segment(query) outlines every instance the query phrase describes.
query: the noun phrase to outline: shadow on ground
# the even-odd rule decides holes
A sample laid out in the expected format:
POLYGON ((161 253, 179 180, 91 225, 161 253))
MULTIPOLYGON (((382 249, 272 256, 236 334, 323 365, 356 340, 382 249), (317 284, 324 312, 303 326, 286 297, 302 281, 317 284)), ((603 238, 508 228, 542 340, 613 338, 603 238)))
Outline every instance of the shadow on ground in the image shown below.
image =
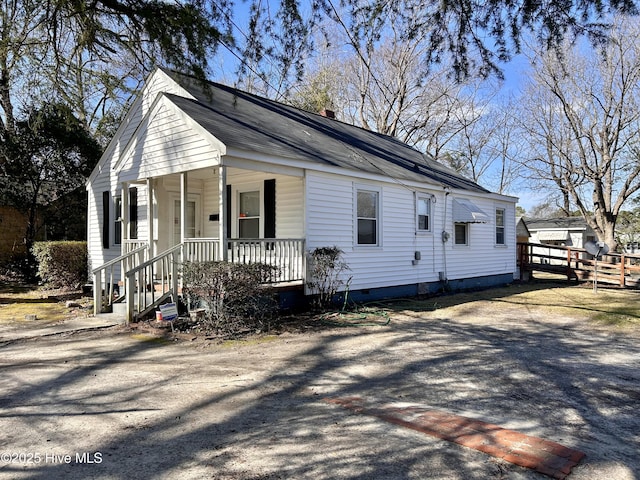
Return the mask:
POLYGON ((517 318, 475 324, 447 316, 445 310, 395 313, 388 326, 339 329, 313 334, 285 334, 275 341, 222 348, 133 339, 128 335, 110 336, 91 334, 24 342, 1 347, 0 413, 7 435, 0 448, 5 451, 70 454, 73 462, 54 461, 28 465, 18 463, 0 464, 0 477, 21 479, 94 478, 350 479, 461 478, 546 478, 475 451, 344 410, 323 401, 326 397, 359 396, 373 401, 414 403, 477 418, 583 450, 588 456, 570 478, 640 478, 637 404, 640 399, 640 348, 635 340, 622 334, 594 332, 577 325, 517 318), (76 463, 77 452, 100 452, 100 463, 76 463))

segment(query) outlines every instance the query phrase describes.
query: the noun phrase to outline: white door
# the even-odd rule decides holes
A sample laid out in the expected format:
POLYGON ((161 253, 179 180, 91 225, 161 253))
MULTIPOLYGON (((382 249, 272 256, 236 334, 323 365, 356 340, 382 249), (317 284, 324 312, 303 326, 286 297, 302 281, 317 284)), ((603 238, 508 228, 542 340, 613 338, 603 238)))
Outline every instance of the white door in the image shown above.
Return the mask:
MULTIPOLYGON (((189 196, 186 207, 186 225, 185 238, 195 238, 199 237, 201 233, 200 220, 200 204, 198 196, 189 196)), ((182 213, 181 202, 180 198, 173 198, 173 236, 173 245, 178 245, 181 241, 181 217, 182 213)))

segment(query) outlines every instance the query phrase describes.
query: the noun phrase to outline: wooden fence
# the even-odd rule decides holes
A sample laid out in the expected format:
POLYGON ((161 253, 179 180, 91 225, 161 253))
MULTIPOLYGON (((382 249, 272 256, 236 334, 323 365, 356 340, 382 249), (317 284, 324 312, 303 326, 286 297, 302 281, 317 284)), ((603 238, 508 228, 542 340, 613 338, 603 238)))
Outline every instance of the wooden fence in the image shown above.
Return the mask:
POLYGON ((640 255, 634 254, 625 254, 609 253, 596 259, 584 249, 544 244, 528 243, 518 243, 518 255, 517 259, 522 279, 527 272, 539 271, 562 274, 567 276, 567 280, 585 281, 594 279, 597 266, 597 282, 617 285, 624 287, 636 288, 640 286, 640 255))

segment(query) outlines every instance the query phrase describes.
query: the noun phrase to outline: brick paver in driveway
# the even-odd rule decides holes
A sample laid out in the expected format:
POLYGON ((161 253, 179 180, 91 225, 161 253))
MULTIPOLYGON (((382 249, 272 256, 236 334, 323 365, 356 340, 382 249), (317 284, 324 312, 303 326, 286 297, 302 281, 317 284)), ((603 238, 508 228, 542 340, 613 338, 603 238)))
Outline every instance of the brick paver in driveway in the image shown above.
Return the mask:
POLYGON ((327 402, 345 407, 357 413, 373 416, 385 421, 408 428, 480 451, 514 464, 537 471, 553 478, 561 480, 571 473, 571 469, 579 463, 585 456, 583 452, 566 447, 558 443, 531 436, 479 420, 423 407, 387 404, 381 405, 363 401, 361 397, 344 397, 342 398, 327 398, 327 402))

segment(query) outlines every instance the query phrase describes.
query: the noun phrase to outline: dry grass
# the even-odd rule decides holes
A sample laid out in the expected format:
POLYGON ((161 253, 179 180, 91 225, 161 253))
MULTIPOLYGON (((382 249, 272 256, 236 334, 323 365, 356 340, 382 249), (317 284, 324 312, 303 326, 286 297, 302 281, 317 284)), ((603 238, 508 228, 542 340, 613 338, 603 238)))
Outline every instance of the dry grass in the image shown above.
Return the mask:
MULTIPOLYGON (((408 299, 375 304, 367 308, 375 309, 376 315, 368 314, 363 317, 363 309, 353 314, 355 319, 348 317, 358 324, 364 321, 370 321, 374 316, 377 323, 384 322, 386 316, 380 316, 380 312, 425 312, 446 309, 452 314, 462 314, 482 311, 487 312, 505 310, 520 306, 526 309, 558 316, 586 320, 602 327, 640 328, 640 291, 599 286, 596 294, 591 284, 571 285, 561 281, 544 280, 528 283, 477 291, 434 296, 420 299, 408 299)), ((13 324, 26 323, 25 316, 36 314, 38 321, 44 324, 60 322, 77 313, 77 310, 67 308, 60 292, 45 291, 39 288, 0 284, 0 324, 13 324)), ((340 318, 345 322, 349 319, 340 318)))
POLYGON ((66 299, 77 297, 77 292, 72 293, 48 290, 35 286, 25 286, 13 284, 0 284, 0 324, 25 324, 34 325, 33 321, 25 319, 29 315, 36 315, 36 322, 44 325, 63 321, 77 313, 76 309, 66 308, 66 299))
POLYGON ((595 293, 592 284, 570 285, 565 282, 541 281, 477 291, 434 296, 418 300, 410 299, 384 305, 394 311, 434 311, 445 309, 452 314, 471 314, 475 312, 492 313, 499 315, 501 311, 511 311, 519 306, 529 311, 534 310, 540 315, 557 316, 585 320, 599 326, 628 327, 640 327, 640 291, 636 290, 605 287, 600 286, 595 293))

